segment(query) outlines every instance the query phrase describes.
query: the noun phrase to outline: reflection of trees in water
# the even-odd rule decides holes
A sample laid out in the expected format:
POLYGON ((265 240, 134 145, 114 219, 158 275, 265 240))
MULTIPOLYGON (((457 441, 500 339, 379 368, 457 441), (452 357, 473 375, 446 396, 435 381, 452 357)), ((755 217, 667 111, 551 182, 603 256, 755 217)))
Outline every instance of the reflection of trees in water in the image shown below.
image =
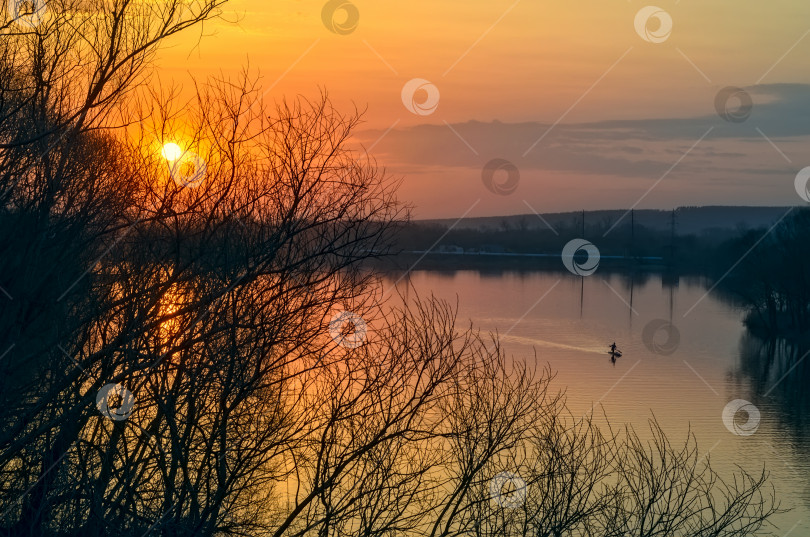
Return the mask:
POLYGON ((801 472, 798 467, 810 468, 810 390, 806 389, 810 381, 810 358, 807 354, 810 347, 781 338, 775 339, 762 339, 745 331, 740 342, 740 365, 739 372, 753 391, 753 401, 768 400, 769 406, 777 409, 778 415, 772 417, 779 431, 785 431, 788 437, 785 441, 769 447, 776 452, 774 460, 789 470, 792 477, 804 483, 803 501, 810 506, 810 487, 806 470, 801 472))
POLYGON ((778 404, 782 421, 801 437, 810 438, 810 391, 807 387, 810 382, 810 360, 807 354, 810 350, 810 346, 781 338, 763 339, 745 332, 741 339, 740 346, 740 371, 748 378, 757 397, 772 399, 778 404))

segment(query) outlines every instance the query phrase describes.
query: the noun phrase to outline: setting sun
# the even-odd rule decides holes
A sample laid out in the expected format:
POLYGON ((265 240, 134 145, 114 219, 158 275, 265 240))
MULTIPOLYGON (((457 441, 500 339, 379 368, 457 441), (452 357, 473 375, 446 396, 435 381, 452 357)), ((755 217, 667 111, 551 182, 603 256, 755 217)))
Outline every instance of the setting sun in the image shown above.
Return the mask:
POLYGON ((167 160, 171 161, 175 161, 181 158, 183 154, 183 150, 178 144, 174 143, 166 143, 163 147, 161 153, 163 157, 167 160))

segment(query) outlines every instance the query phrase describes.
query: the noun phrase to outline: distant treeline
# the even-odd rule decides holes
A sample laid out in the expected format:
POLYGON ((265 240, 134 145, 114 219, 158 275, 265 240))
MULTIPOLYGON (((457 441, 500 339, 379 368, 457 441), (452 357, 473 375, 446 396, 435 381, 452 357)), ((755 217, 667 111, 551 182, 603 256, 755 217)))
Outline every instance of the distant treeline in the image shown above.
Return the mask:
MULTIPOLYGON (((670 229, 653 228, 634 221, 629 215, 617 224, 606 220, 583 224, 581 220, 574 219, 549 227, 536 227, 523 220, 504 219, 499 227, 453 228, 443 224, 414 222, 402 225, 397 236, 397 250, 403 254, 429 251, 433 254, 470 254, 470 257, 456 257, 451 261, 460 265, 475 263, 474 254, 545 254, 553 258, 559 255, 566 244, 574 238, 584 238, 597 246, 605 263, 628 265, 634 262, 640 265, 676 268, 683 272, 704 272, 713 266, 714 253, 720 245, 739 236, 744 232, 731 229, 711 229, 701 233, 679 234, 675 225, 670 229)), ((536 258, 531 258, 537 265, 546 266, 549 262, 536 258)))
POLYGON ((744 227, 708 229, 699 233, 679 234, 675 220, 669 230, 648 227, 637 222, 629 215, 617 225, 606 221, 583 224, 572 219, 567 223, 545 228, 521 225, 522 220, 504 219, 500 227, 456 228, 436 223, 401 223, 395 244, 401 258, 419 258, 420 268, 467 268, 485 265, 545 269, 563 269, 559 255, 571 239, 584 238, 598 247, 604 270, 658 270, 670 273, 704 275, 718 291, 735 296, 748 310, 745 321, 751 331, 763 336, 787 336, 791 338, 805 338, 810 332, 810 251, 807 247, 807 239, 810 235, 810 209, 797 208, 786 212, 782 218, 770 226, 750 230, 744 227), (514 254, 544 254, 546 257, 522 256, 514 254))
POLYGON ((807 243, 810 232, 810 209, 794 209, 772 228, 749 231, 722 244, 714 255, 714 260, 723 259, 729 267, 722 273, 714 272, 714 277, 724 290, 731 292, 741 298, 748 308, 745 323, 752 332, 764 337, 784 336, 794 339, 807 339, 810 334, 810 253, 807 243))

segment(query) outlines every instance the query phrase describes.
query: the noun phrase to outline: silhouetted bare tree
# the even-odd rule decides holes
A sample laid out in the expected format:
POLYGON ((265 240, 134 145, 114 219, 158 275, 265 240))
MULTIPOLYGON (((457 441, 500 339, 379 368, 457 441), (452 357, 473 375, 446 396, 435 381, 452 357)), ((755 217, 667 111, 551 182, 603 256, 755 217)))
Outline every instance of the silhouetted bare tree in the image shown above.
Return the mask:
POLYGON ((652 445, 632 432, 603 434, 590 418, 568 418, 562 396, 551 389, 551 374, 506 358, 496 341, 457 326, 454 309, 434 299, 410 302, 382 301, 377 277, 361 263, 388 250, 390 229, 407 215, 394 196, 396 182, 347 144, 360 115, 338 113, 325 96, 265 107, 258 84, 248 76, 199 85, 192 102, 147 83, 151 57, 161 40, 215 17, 221 1, 99 1, 50 3, 50 16, 31 28, 4 18, 0 87, 0 284, 6 300, 0 314, 0 531, 10 535, 434 535, 564 535, 739 535, 756 533, 774 509, 763 478, 742 477, 726 487, 697 457, 692 443, 675 450, 655 425, 652 445), (493 478, 504 475, 524 487, 513 492, 493 487, 493 478), (160 154, 169 142, 181 143, 181 154, 160 154))
POLYGON ((802 246, 810 229, 810 209, 795 209, 771 229, 761 229, 748 232, 740 239, 729 241, 725 246, 726 257, 741 261, 723 281, 723 287, 742 299, 749 312, 745 322, 757 335, 769 337, 787 336, 793 340, 807 339, 810 328, 810 259, 802 246))

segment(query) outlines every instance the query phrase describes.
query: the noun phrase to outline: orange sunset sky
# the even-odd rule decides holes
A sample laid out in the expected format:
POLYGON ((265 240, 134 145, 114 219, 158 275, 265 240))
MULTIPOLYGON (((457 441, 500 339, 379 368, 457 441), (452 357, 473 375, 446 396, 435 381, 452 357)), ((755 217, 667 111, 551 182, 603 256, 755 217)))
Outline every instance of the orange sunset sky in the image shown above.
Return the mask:
POLYGON ((219 73, 235 75, 247 64, 260 72, 268 101, 296 95, 315 97, 323 87, 339 108, 350 109, 355 104, 368 110, 355 142, 402 181, 401 200, 414 204, 416 218, 473 216, 609 208, 669 208, 685 205, 804 205, 793 183, 798 171, 809 165, 810 115, 810 2, 799 0, 761 2, 721 0, 656 1, 655 15, 639 25, 636 17, 649 3, 624 0, 542 2, 535 0, 412 0, 405 2, 358 0, 233 0, 224 7, 223 20, 206 26, 203 33, 180 36, 159 53, 160 77, 182 84, 219 73), (492 189, 482 179, 482 169, 494 158, 511 162, 519 177, 496 171, 492 189), (412 79, 423 79, 422 88, 403 99, 403 89, 412 79), (719 91, 730 86, 740 88, 741 93, 717 103, 719 91), (738 107, 747 97, 754 104, 749 111, 738 107), (717 112, 730 111, 732 121, 717 112))

